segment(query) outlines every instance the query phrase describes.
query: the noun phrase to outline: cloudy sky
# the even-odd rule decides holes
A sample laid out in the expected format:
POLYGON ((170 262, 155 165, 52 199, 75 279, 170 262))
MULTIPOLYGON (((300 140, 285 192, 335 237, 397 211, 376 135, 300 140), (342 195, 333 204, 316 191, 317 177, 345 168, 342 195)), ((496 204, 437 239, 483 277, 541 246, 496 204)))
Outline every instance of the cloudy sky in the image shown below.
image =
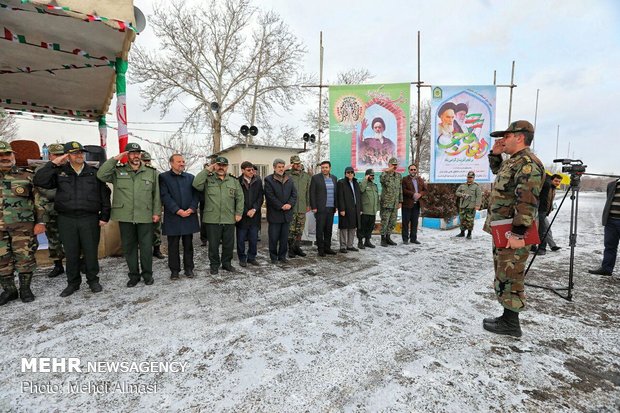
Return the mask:
MULTIPOLYGON (((612 0, 564 1, 451 1, 434 2, 409 0, 359 1, 343 0, 263 0, 254 3, 262 8, 276 10, 309 50, 304 62, 305 71, 319 75, 319 32, 323 30, 324 48, 324 74, 326 82, 335 78, 337 73, 352 68, 367 68, 374 76, 373 83, 414 82, 417 78, 417 31, 421 31, 421 79, 429 85, 472 85, 493 84, 493 71, 497 69, 497 84, 509 84, 513 59, 516 64, 512 119, 529 119, 533 124, 537 89, 540 89, 535 149, 546 165, 556 157, 556 139, 559 124, 558 157, 581 158, 589 167, 587 172, 620 174, 620 164, 613 153, 620 139, 616 134, 615 108, 620 94, 620 81, 616 72, 620 66, 620 2, 612 0)), ((166 132, 138 131, 142 129, 173 130, 175 125, 154 122, 182 120, 180 110, 174 110, 164 119, 160 119, 158 110, 144 111, 138 86, 132 85, 128 92, 129 129, 156 140, 167 136, 166 132)), ((75 126, 66 122, 60 124, 19 120, 21 135, 41 141, 63 141, 77 138, 94 145, 98 140, 96 126, 75 126)), ((506 87, 498 90, 496 124, 498 128, 508 125, 509 92, 506 87)), ((158 41, 148 28, 137 38, 137 42, 156 49, 158 41)), ((157 1, 135 0, 135 4, 148 15, 157 1)), ((292 113, 301 115, 307 108, 316 107, 316 102, 309 101, 299 105, 292 113)), ((109 130, 111 155, 117 150, 114 130, 109 130)), ((423 89, 423 97, 430 97, 429 89, 423 89)), ((308 128, 299 119, 300 130, 308 128)))

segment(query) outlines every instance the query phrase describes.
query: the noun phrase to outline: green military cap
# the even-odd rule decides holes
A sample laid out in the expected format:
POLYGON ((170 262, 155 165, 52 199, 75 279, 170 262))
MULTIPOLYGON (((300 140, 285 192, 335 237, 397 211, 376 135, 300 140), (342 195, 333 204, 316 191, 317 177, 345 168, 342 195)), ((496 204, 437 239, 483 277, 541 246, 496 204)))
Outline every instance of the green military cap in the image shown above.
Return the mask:
POLYGON ((84 152, 89 152, 83 148, 82 144, 76 141, 71 141, 64 144, 64 153, 84 152))
POLYGON ((139 144, 135 143, 127 143, 124 149, 124 151, 129 152, 144 152, 141 148, 139 144))
POLYGON ((506 133, 527 132, 534 133, 534 129, 533 125, 529 122, 525 120, 517 120, 519 121, 512 122, 509 126, 505 131, 495 131, 490 134, 491 137, 503 137, 506 133))
POLYGON ((290 163, 293 164, 300 164, 301 162, 300 157, 296 155, 294 155, 290 157, 290 163))
POLYGON ((393 157, 389 159, 388 164, 393 165, 398 165, 398 159, 394 157, 393 157))
POLYGON ((219 156, 215 158, 215 163, 219 164, 223 164, 227 165, 229 164, 228 159, 222 156, 219 156))
POLYGON ((150 153, 149 153, 145 151, 141 153, 141 160, 146 161, 151 161, 152 159, 150 153))
POLYGON ((65 152, 64 145, 59 143, 53 143, 48 146, 48 150, 50 154, 59 155, 63 155, 65 152))
POLYGON ((475 178, 475 172, 473 171, 469 171, 467 175, 468 179, 470 177, 475 178))
POLYGON ((0 141, 0 153, 10 153, 14 152, 9 142, 4 141, 0 141))

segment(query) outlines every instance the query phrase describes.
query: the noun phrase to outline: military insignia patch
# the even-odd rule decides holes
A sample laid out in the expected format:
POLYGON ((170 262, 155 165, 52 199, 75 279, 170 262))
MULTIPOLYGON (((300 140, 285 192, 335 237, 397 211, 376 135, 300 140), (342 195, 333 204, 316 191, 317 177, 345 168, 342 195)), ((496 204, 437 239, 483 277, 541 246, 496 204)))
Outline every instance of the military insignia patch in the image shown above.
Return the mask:
POLYGON ((236 191, 235 190, 234 188, 229 188, 229 194, 230 196, 234 196, 236 191))
POLYGON ((17 187, 15 190, 16 193, 20 195, 24 194, 25 192, 25 188, 21 187, 17 187))
POLYGON ((530 174, 532 171, 532 166, 528 164, 529 165, 525 165, 522 169, 522 172, 526 174, 530 174))

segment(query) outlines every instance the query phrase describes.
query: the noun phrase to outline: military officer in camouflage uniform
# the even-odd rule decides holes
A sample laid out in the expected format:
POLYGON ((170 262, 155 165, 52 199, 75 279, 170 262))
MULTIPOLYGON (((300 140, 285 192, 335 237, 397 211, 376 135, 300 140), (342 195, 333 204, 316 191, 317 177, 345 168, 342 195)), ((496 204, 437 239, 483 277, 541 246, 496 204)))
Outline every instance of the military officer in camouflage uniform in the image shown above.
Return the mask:
POLYGON ((474 225, 476 211, 480 210, 482 199, 482 191, 479 185, 475 181, 475 173, 471 170, 467 175, 467 182, 459 186, 456 191, 456 195, 459 199, 460 233, 456 237, 465 237, 465 230, 468 230, 467 239, 471 239, 471 236, 474 225))
POLYGON ((524 309, 526 302, 524 287, 524 271, 530 248, 525 245, 524 234, 537 218, 539 196, 544 176, 544 165, 529 148, 534 137, 534 128, 528 121, 520 120, 510 124, 507 130, 492 132, 491 136, 500 138, 494 144, 489 157, 490 166, 496 177, 491 196, 489 212, 485 226, 485 231, 490 232, 490 222, 512 218, 512 227, 506 248, 494 247, 493 252, 495 275, 494 288, 499 301, 504 307, 503 316, 483 319, 483 328, 494 333, 520 337, 522 333, 519 322, 519 312, 524 309), (511 156, 506 160, 502 159, 501 152, 511 156))
POLYGON ((125 147, 123 152, 103 163, 97 173, 97 178, 102 181, 113 184, 113 197, 111 219, 119 222, 122 246, 129 271, 127 287, 135 287, 142 277, 146 286, 154 283, 152 267, 153 224, 159 222, 161 215, 161 205, 159 187, 158 173, 154 168, 144 165, 141 160, 142 149, 138 143, 128 143, 125 147), (125 164, 118 164, 125 155, 129 161, 125 164), (138 250, 140 264, 138 264, 138 250))
MULTIPOLYGON (((162 259, 166 257, 161 251, 162 222, 161 220, 153 225, 154 229, 153 250, 153 255, 155 258, 162 259)), ((152 167, 152 158, 150 153, 146 152, 142 152, 141 159, 146 166, 152 167)))
POLYGON ((390 158, 388 163, 389 167, 383 170, 380 178, 381 188, 380 210, 381 224, 381 246, 386 247, 389 245, 397 245, 390 237, 392 232, 396 226, 398 210, 402 207, 403 195, 401 181, 401 176, 396 171, 398 164, 397 158, 390 158))
POLYGON ((210 263, 210 271, 212 275, 218 274, 220 265, 224 270, 232 272, 235 270, 231 263, 233 256, 235 223, 241 220, 244 207, 244 194, 239 182, 232 174, 227 174, 228 166, 228 159, 219 155, 213 164, 200 172, 194 179, 192 186, 199 192, 204 194, 204 209, 202 218, 207 227, 208 245, 208 251, 210 263), (220 258, 219 247, 222 243, 222 252, 220 258))
POLYGON ((21 170, 16 166, 14 153, 10 144, 4 141, 0 141, 0 181, 2 185, 0 189, 0 284, 4 290, 0 295, 0 306, 20 297, 23 302, 32 302, 35 298, 30 287, 33 272, 36 268, 35 253, 37 245, 36 236, 45 231, 45 224, 47 217, 45 202, 32 182, 33 172, 29 170, 21 170), (14 280, 14 273, 16 269, 18 273, 19 283, 19 295, 14 280))
POLYGON ((297 193, 297 201, 293 208, 293 218, 289 227, 288 250, 288 254, 289 258, 293 258, 297 256, 305 257, 307 254, 301 250, 301 240, 303 232, 305 226, 306 214, 310 209, 309 203, 310 185, 310 176, 303 171, 303 166, 299 156, 295 155, 290 157, 291 167, 286 171, 286 175, 292 179, 297 193))
MULTIPOLYGON (((56 194, 56 189, 46 189, 38 187, 41 196, 45 198, 48 217, 48 221, 46 225, 46 236, 48 240, 48 250, 50 259, 54 261, 54 267, 46 276, 53 278, 64 273, 63 261, 65 254, 60 239, 58 227, 58 215, 54 207, 54 201, 56 194)), ((51 161, 64 155, 64 145, 59 143, 53 143, 48 146, 49 154, 49 160, 51 161)), ((44 166, 42 165, 36 168, 35 173, 44 166)))

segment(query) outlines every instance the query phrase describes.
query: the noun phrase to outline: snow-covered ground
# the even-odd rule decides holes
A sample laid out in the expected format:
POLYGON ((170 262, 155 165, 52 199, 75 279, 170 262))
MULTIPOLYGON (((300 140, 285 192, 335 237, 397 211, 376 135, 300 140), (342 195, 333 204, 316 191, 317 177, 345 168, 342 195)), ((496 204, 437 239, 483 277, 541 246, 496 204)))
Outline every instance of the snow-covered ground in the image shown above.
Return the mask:
MULTIPOLYGON (((232 275, 209 276, 206 249, 196 244, 198 278, 170 281, 166 260, 155 261, 155 285, 126 288, 126 268, 122 258, 103 259, 101 276, 104 292, 93 295, 86 286, 66 300, 58 296, 66 280, 45 278, 42 269, 34 281, 35 303, 14 302, 0 308, 1 337, 0 411, 161 411, 362 412, 576 411, 615 412, 620 411, 620 281, 616 278, 589 275, 586 270, 600 265, 603 241, 600 217, 604 201, 603 194, 581 193, 579 231, 575 262, 575 289, 572 303, 546 290, 528 288, 529 308, 521 315, 524 335, 521 339, 493 335, 482 330, 482 318, 502 313, 493 293, 490 236, 481 231, 482 222, 477 222, 473 241, 454 237, 458 231, 419 230, 420 246, 402 245, 319 259, 314 252, 282 268, 266 264, 265 235, 260 252, 261 267, 241 269, 232 275), (185 363, 183 372, 22 372, 22 357, 78 357, 83 368, 88 361, 185 363), (122 391, 125 384, 141 385, 142 393, 122 391)), ((553 229, 561 251, 537 258, 527 278, 530 282, 559 287, 568 286, 568 222, 570 206, 565 204, 553 229)))

